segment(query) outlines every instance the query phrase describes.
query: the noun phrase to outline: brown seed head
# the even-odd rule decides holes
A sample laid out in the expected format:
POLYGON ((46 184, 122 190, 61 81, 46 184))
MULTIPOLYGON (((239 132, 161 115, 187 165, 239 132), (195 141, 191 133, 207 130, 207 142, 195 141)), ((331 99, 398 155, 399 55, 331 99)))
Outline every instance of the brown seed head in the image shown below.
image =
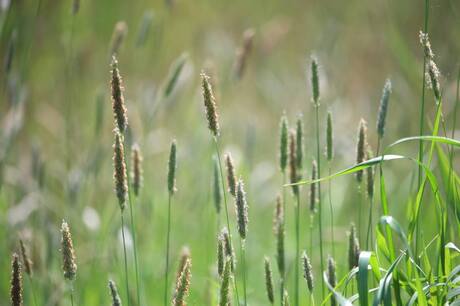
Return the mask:
POLYGON ((111 81, 111 91, 112 105, 114 116, 115 124, 118 128, 122 135, 126 130, 128 124, 127 111, 125 105, 123 93, 124 89, 122 79, 119 72, 118 66, 118 62, 115 56, 112 57, 112 62, 111 66, 112 66, 111 72, 112 76, 111 81))
POLYGON ((115 190, 121 210, 123 210, 125 206, 127 195, 128 189, 127 180, 126 165, 124 157, 124 153, 123 136, 119 132, 117 128, 114 129, 115 138, 113 147, 114 149, 113 161, 114 169, 114 176, 115 190))
MULTIPOLYGON (((357 156, 356 163, 359 164, 363 162, 364 162, 366 154, 365 153, 367 146, 367 124, 365 120, 361 119, 359 124, 358 133, 357 152, 357 156)), ((361 180, 362 182, 363 170, 361 170, 356 172, 356 176, 357 180, 360 184, 361 180)))
POLYGON ((62 220, 61 233, 62 236, 61 241, 61 250, 62 254, 63 262, 62 268, 64 273, 64 277, 68 280, 74 280, 76 276, 77 268, 76 260, 75 255, 70 229, 66 221, 62 220))
POLYGON ((208 122, 208 126, 210 130, 214 137, 219 136, 219 127, 217 109, 215 98, 213 92, 209 78, 203 70, 201 74, 202 84, 202 91, 206 114, 208 122))
POLYGON ((23 289, 22 284, 21 265, 19 261, 19 256, 15 253, 14 252, 12 262, 11 287, 10 291, 11 305, 14 306, 22 306, 23 304, 23 300, 22 293, 23 289))
POLYGON ((172 306, 183 306, 187 305, 186 303, 186 299, 189 293, 190 282, 191 278, 191 258, 187 257, 183 265, 182 270, 176 281, 176 287, 174 296, 172 302, 172 306))
POLYGON ((20 244, 20 252, 22 259, 24 267, 25 272, 30 276, 32 276, 32 262, 29 257, 23 242, 22 239, 19 240, 20 244))
MULTIPOLYGON (((290 182, 291 184, 299 182, 298 181, 297 167, 296 146, 296 134, 294 130, 291 130, 289 134, 289 160, 290 178, 290 182)), ((299 187, 295 184, 292 188, 293 193, 297 196, 299 192, 299 187)))
POLYGON ((143 159, 141 154, 139 145, 135 143, 132 147, 132 169, 131 173, 132 181, 132 185, 134 193, 137 197, 139 194, 140 188, 142 187, 143 179, 143 174, 142 163, 143 159))
POLYGON ((276 256, 278 269, 280 274, 282 278, 284 278, 285 270, 285 250, 284 243, 285 237, 284 222, 284 211, 281 197, 282 196, 278 195, 276 200, 276 204, 273 223, 273 227, 276 243, 276 256))
POLYGON ((236 196, 236 179, 234 163, 232 157, 230 153, 225 154, 225 159, 227 174, 227 181, 229 193, 234 197, 236 196))

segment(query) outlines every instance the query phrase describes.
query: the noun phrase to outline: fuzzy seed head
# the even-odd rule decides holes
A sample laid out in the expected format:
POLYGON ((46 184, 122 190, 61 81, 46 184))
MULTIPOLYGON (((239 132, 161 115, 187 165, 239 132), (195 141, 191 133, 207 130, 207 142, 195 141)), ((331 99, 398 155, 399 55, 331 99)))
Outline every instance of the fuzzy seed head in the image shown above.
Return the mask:
POLYGON ((387 79, 382 92, 382 96, 380 102, 377 121, 377 128, 378 136, 383 139, 386 118, 389 100, 392 89, 391 87, 391 83, 390 79, 387 79))
POLYGON ((114 114, 115 126, 117 126, 119 131, 123 134, 126 130, 128 124, 127 111, 125 104, 123 92, 124 92, 123 82, 119 72, 118 66, 118 62, 115 56, 112 57, 111 72, 112 75, 111 80, 111 93, 113 113, 114 114))
POLYGON ((273 224, 274 233, 276 241, 276 256, 278 269, 280 274, 282 278, 284 278, 285 270, 285 250, 284 243, 285 237, 284 222, 284 210, 281 197, 279 194, 277 197, 275 210, 273 224))
POLYGON ((427 64, 427 71, 428 71, 426 79, 427 79, 428 86, 433 90, 433 93, 437 101, 439 101, 441 97, 440 80, 439 82, 440 74, 439 70, 436 64, 433 60, 430 60, 427 64))
POLYGON ((220 214, 221 208, 222 197, 221 180, 219 168, 219 163, 217 159, 217 157, 216 156, 213 160, 213 179, 212 184, 214 203, 217 214, 220 214))
POLYGON ((12 306, 21 306, 23 305, 23 301, 22 292, 23 291, 22 282, 21 265, 19 261, 19 257, 15 252, 13 255, 12 264, 11 285, 10 294, 11 302, 12 306))
POLYGON ((218 236, 217 245, 217 266, 218 274, 221 278, 223 276, 224 268, 224 258, 226 258, 225 251, 225 247, 224 245, 225 243, 221 235, 218 236))
POLYGON ((280 151, 279 155, 280 169, 284 174, 287 165, 288 157, 288 122, 287 118, 285 114, 281 117, 280 126, 280 142, 279 147, 280 151))
MULTIPOLYGON (((334 259, 330 256, 328 257, 327 272, 327 277, 328 281, 332 288, 335 288, 337 284, 336 275, 336 265, 334 259)), ((331 300, 331 306, 335 306, 337 302, 336 301, 335 297, 332 297, 331 300)))
POLYGON ((127 180, 127 173, 125 160, 124 156, 124 152, 123 137, 117 128, 114 129, 115 138, 113 147, 114 151, 113 160, 114 170, 114 174, 115 192, 118 199, 119 204, 121 211, 125 207, 128 189, 127 180))
POLYGON ((168 166, 168 178, 167 176, 168 190, 170 195, 173 195, 177 189, 176 188, 176 169, 177 165, 176 154, 176 140, 173 140, 171 144, 169 157, 168 166))
POLYGON ((319 88, 319 81, 318 70, 319 70, 317 58, 313 57, 311 59, 311 78, 312 92, 313 94, 312 99, 313 103, 315 106, 319 106, 320 93, 319 88))
POLYGON ((420 30, 419 35, 420 43, 422 46, 424 50, 424 54, 427 59, 431 60, 434 58, 434 54, 432 50, 429 38, 428 33, 425 33, 421 31, 420 30))
MULTIPOLYGON (((291 184, 296 183, 298 182, 297 165, 297 159, 296 155, 297 151, 296 146, 296 134, 294 130, 291 130, 289 134, 289 156, 290 178, 290 182, 291 184)), ((292 188, 293 194, 297 196, 299 192, 299 186, 293 184, 292 188)))
POLYGON ((109 286, 110 294, 112 298, 112 306, 122 306, 122 303, 116 286, 115 282, 111 280, 109 280, 109 286))
POLYGON ((135 143, 132 147, 132 170, 131 174, 132 178, 132 185, 134 193, 136 197, 139 196, 139 192, 143 182, 143 175, 142 162, 143 160, 139 145, 135 143))
POLYGON ((234 251, 231 236, 227 228, 225 226, 220 233, 220 238, 223 242, 224 245, 225 257, 231 259, 231 271, 233 272, 235 268, 236 263, 234 251))
POLYGON ((350 226, 349 238, 348 255, 348 260, 349 268, 350 270, 358 266, 359 255, 360 251, 359 243, 356 232, 356 228, 353 222, 350 226))
POLYGON ((24 271, 30 276, 32 276, 32 264, 33 264, 29 257, 22 239, 19 240, 20 244, 20 252, 22 259, 22 260, 24 267, 24 271))
MULTIPOLYGON (((359 124, 358 133, 357 152, 357 156, 356 163, 359 164, 365 161, 365 153, 367 146, 367 124, 365 120, 361 119, 359 124)), ((361 180, 362 182, 363 170, 361 170, 356 172, 356 176, 357 180, 360 184, 361 180)))
POLYGON ((303 154, 303 133, 304 135, 303 126, 302 115, 299 115, 299 116, 296 123, 296 166, 299 173, 299 178, 297 179, 300 179, 300 173, 302 168, 303 154))
MULTIPOLYGON (((374 195, 374 169, 373 167, 369 167, 366 169, 367 183, 367 193, 369 198, 372 199, 374 195)), ((368 147, 367 152, 367 160, 373 158, 373 153, 370 147, 368 147)))
POLYGON ((265 278, 265 282, 268 300, 269 300, 271 304, 274 304, 274 289, 272 271, 269 259, 266 257, 264 258, 265 278))
POLYGON ((332 117, 332 113, 328 110, 327 117, 326 136, 326 157, 329 163, 330 162, 332 161, 334 156, 333 141, 333 134, 332 117))
MULTIPOLYGON (((312 214, 315 213, 317 204, 319 200, 318 199, 318 183, 313 183, 311 184, 310 185, 310 211, 312 214)), ((318 168, 316 160, 312 160, 311 181, 319 179, 318 178, 318 168)))
POLYGON ((76 277, 77 267, 75 253, 71 236, 70 229, 66 221, 63 220, 61 227, 61 250, 62 254, 63 262, 62 268, 64 273, 64 278, 68 280, 74 280, 76 277))
POLYGON ((240 236, 243 240, 246 238, 248 221, 248 207, 246 199, 246 194, 244 190, 244 186, 243 182, 240 178, 237 184, 237 192, 235 201, 236 205, 236 210, 238 229, 240 236))
POLYGON ((231 304, 230 288, 232 281, 233 278, 231 270, 231 259, 227 258, 224 265, 224 271, 221 283, 220 291, 220 295, 219 306, 230 306, 231 304))
POLYGON ((236 196, 236 179, 234 163, 232 157, 230 153, 225 154, 225 159, 227 174, 227 178, 228 190, 230 194, 234 197, 236 196))
POLYGON ((206 115, 208 122, 208 126, 210 130, 214 137, 219 136, 219 127, 217 109, 216 103, 209 77, 208 77, 203 70, 201 74, 202 84, 202 91, 205 108, 206 115))
POLYGON ((253 45, 253 40, 255 35, 255 31, 252 29, 247 29, 243 34, 243 43, 241 47, 237 49, 236 56, 236 60, 234 65, 234 69, 235 77, 240 80, 244 73, 247 63, 247 61, 251 52, 253 45))
POLYGON ((313 290, 314 286, 312 268, 311 263, 309 258, 305 250, 302 255, 302 259, 303 269, 304 275, 303 275, 307 283, 307 286, 311 294, 313 294, 313 290))
POLYGON ((188 246, 183 246, 181 250, 180 255, 178 267, 177 271, 176 278, 178 278, 183 270, 184 265, 185 265, 187 260, 191 258, 191 254, 190 250, 188 246))
POLYGON ((172 302, 172 306, 186 306, 186 299, 189 294, 189 290, 191 277, 191 258, 187 257, 183 265, 182 270, 176 281, 176 287, 174 296, 172 302))

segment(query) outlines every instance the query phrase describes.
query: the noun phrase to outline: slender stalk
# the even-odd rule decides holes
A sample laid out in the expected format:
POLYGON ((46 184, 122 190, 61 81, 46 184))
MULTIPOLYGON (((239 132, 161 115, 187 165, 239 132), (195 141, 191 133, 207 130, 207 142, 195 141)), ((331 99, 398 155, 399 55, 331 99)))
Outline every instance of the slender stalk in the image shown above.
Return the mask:
POLYGON ((295 220, 296 242, 296 254, 295 259, 296 257, 295 268, 295 298, 294 296, 295 301, 295 305, 299 306, 299 275, 300 253, 300 196, 298 192, 296 195, 296 199, 297 203, 295 209, 295 220))
POLYGON ((128 270, 127 257, 126 244, 124 228, 125 227, 124 222, 123 210, 121 213, 121 222, 122 238, 123 242, 124 258, 125 278, 126 291, 127 301, 127 305, 129 306, 130 304, 129 289, 128 270))
POLYGON ((166 256, 165 274, 164 295, 164 305, 167 306, 168 304, 168 280, 169 270, 170 242, 170 238, 171 208, 171 200, 172 196, 170 192, 168 195, 168 206, 167 227, 167 237, 166 246, 165 253, 166 251, 165 258, 166 256))
MULTIPOLYGON (((334 236, 334 232, 333 228, 334 222, 333 212, 332 197, 332 180, 328 180, 328 193, 330 213, 330 228, 332 251, 331 249, 332 255, 332 257, 335 258, 335 245, 334 240, 335 242, 334 236)), ((329 162, 329 164, 328 175, 331 176, 331 167, 329 162)))
POLYGON ((70 297, 71 305, 74 306, 74 302, 73 289, 73 281, 71 281, 70 284, 70 297))
POLYGON ((244 305, 247 306, 247 296, 246 277, 246 257, 244 241, 240 236, 240 256, 242 265, 243 283, 243 289, 244 301, 244 305))
MULTIPOLYGON (((224 180, 223 169, 221 161, 220 149, 219 148, 218 138, 214 136, 214 140, 216 153, 218 161, 219 170, 221 178, 221 182, 223 193, 225 211, 227 227, 228 228, 230 241, 231 241, 231 229, 229 219, 227 200, 226 194, 226 190, 224 180)), ((239 299, 238 288, 236 285, 236 277, 233 282, 237 303, 237 305, 240 305, 239 299)))
MULTIPOLYGON (((426 56, 424 55, 423 63, 422 86, 421 108, 420 111, 419 135, 422 136, 424 133, 425 101, 426 81, 425 83, 426 65, 426 56)), ((429 0, 425 0, 424 25, 424 33, 428 33, 429 11, 429 0)), ((415 250, 415 254, 418 254, 419 242, 418 236, 420 231, 419 228, 419 217, 416 221, 416 233, 415 250)), ((423 142, 421 139, 419 142, 419 154, 418 158, 420 163, 423 163, 423 142)), ((422 172, 423 170, 421 165, 419 165, 418 170, 418 188, 420 188, 422 181, 422 172)))
POLYGON ((313 293, 311 293, 310 296, 310 304, 311 306, 315 306, 315 301, 313 293))
MULTIPOLYGON (((457 114, 458 108, 460 101, 460 69, 459 69, 457 78, 456 93, 456 97, 453 115, 453 122, 451 136, 452 139, 455 139, 455 130, 457 119, 457 114)), ((454 149, 452 145, 451 148, 449 159, 449 177, 448 194, 452 193, 451 192, 450 188, 454 187, 456 192, 457 188, 455 186, 453 179, 453 167, 454 149)), ((460 226, 458 214, 457 210, 456 195, 453 195, 454 205, 454 209, 455 219, 457 223, 457 226, 460 226)))
POLYGON ((32 277, 29 274, 28 276, 29 283, 30 285, 30 289, 32 294, 33 302, 34 306, 37 306, 36 296, 35 293, 35 289, 33 285, 32 277))
MULTIPOLYGON (((324 271, 323 252, 322 218, 322 214, 321 191, 321 184, 322 183, 318 182, 318 216, 319 228, 320 250, 320 265, 321 271, 324 271)), ((317 159, 318 178, 322 177, 321 176, 321 157, 320 148, 319 125, 319 105, 315 103, 316 134, 317 152, 317 156, 316 161, 317 159)), ((324 282, 321 282, 322 293, 322 297, 324 300, 324 282)))
POLYGON ((371 240, 371 245, 373 244, 372 239, 373 234, 372 231, 372 225, 373 221, 372 213, 373 201, 373 197, 370 197, 369 200, 369 206, 370 204, 368 219, 368 224, 366 240, 366 250, 369 250, 369 240, 371 240))
MULTIPOLYGON (((283 306, 283 302, 285 287, 285 278, 286 276, 284 272, 282 276, 281 274, 280 285, 280 305, 283 306)), ((283 213, 287 212, 286 211, 286 199, 287 201, 286 194, 286 189, 285 187, 282 187, 283 192, 282 191, 283 197, 282 199, 283 203, 283 213)), ((283 186, 286 184, 286 172, 284 169, 282 172, 283 182, 283 186)), ((284 229, 285 227, 285 222, 286 218, 284 218, 284 229)))

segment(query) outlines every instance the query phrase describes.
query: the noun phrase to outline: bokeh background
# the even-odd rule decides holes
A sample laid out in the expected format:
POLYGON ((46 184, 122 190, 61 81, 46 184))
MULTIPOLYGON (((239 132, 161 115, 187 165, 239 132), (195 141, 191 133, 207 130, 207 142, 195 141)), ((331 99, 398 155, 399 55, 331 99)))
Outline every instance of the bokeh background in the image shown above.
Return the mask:
MULTIPOLYGON (((417 135, 422 81, 423 53, 417 36, 424 23, 424 1, 375 1, 277 1, 273 0, 231 1, 121 1, 115 0, 81 1, 78 13, 72 14, 73 1, 1 0, 1 39, 1 159, 2 182, 0 196, 0 304, 6 305, 9 290, 10 254, 18 248, 18 238, 25 240, 35 264, 34 287, 40 305, 67 305, 66 287, 61 270, 59 226, 63 217, 70 223, 76 249, 78 272, 75 284, 76 299, 80 305, 109 304, 107 282, 110 277, 117 282, 124 300, 119 211, 112 180, 112 161, 113 125, 110 96, 110 54, 114 44, 114 29, 121 20, 125 35, 117 51, 120 71, 124 81, 129 121, 129 142, 139 142, 144 158, 144 184, 139 201, 134 202, 144 305, 158 305, 162 300, 167 197, 166 176, 169 145, 172 139, 178 139, 177 193, 173 200, 172 252, 173 272, 182 246, 190 246, 193 261, 190 305, 215 305, 217 282, 214 262, 216 255, 216 217, 211 190, 213 145, 204 115, 199 75, 203 68, 213 76, 220 116, 222 150, 234 156, 238 173, 245 181, 249 204, 248 265, 249 301, 251 305, 266 305, 262 256, 270 256, 274 265, 275 244, 272 234, 272 219, 275 197, 281 190, 282 177, 278 169, 278 123, 284 110, 292 123, 302 112, 305 126, 305 177, 310 175, 310 163, 315 154, 314 123, 309 71, 310 55, 315 55, 320 61, 321 104, 320 115, 324 128, 327 109, 333 113, 335 158, 330 168, 336 171, 354 163, 357 125, 361 117, 368 121, 370 146, 376 147, 376 118, 381 91, 386 78, 391 78, 393 86, 384 146, 403 136, 417 135), (243 32, 254 29, 253 46, 240 79, 234 77, 234 70, 237 50, 243 43, 243 32), (178 58, 187 59, 174 89, 166 98, 162 92, 178 58)), ((430 2, 429 33, 442 78, 445 120, 449 131, 458 127, 452 126, 456 82, 460 59, 460 3, 453 0, 434 0, 430 2)), ((351 220, 356 222, 357 200, 356 184, 353 176, 333 180, 333 204, 336 220, 334 225, 339 275, 346 273, 346 230, 351 220)), ((416 168, 405 162, 385 166, 391 213, 404 223, 416 168)), ((294 257, 293 200, 289 198, 287 216, 287 242, 289 267, 294 257)), ((302 188, 302 248, 307 247, 309 236, 308 190, 302 188)), ((430 91, 427 95, 427 130, 433 117, 434 101, 430 91)), ((399 152, 416 157, 418 146, 414 143, 399 147, 399 152)), ((318 249, 309 250, 319 280, 318 249)), ((26 282, 25 303, 31 306, 30 284, 26 282)), ((230 201, 231 220, 235 220, 233 205, 230 201)), ((428 223, 433 216, 426 215, 422 219, 428 223)), ((326 252, 331 242, 326 239, 326 252)))

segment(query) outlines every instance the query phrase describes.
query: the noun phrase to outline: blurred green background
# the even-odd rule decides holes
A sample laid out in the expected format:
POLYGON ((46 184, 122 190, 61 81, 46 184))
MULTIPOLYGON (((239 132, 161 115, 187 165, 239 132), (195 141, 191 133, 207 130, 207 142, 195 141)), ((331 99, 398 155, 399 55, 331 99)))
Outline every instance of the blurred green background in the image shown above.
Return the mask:
MULTIPOLYGON (((223 151, 233 153, 238 173, 245 180, 249 206, 249 232, 247 241, 249 300, 250 305, 266 305, 262 256, 269 255, 274 266, 275 243, 272 234, 272 219, 275 197, 281 190, 282 177, 278 169, 278 123, 284 110, 292 124, 299 113, 303 113, 305 129, 305 177, 310 176, 310 165, 315 153, 314 128, 309 69, 310 55, 314 54, 320 61, 321 104, 320 113, 324 127, 327 109, 333 112, 336 157, 331 167, 334 172, 354 163, 357 125, 361 117, 368 121, 370 146, 376 147, 376 119, 381 90, 387 77, 393 82, 384 146, 403 136, 417 135, 422 80, 423 52, 419 44, 418 33, 423 27, 424 1, 358 1, 277 1, 273 0, 233 1, 119 1, 115 0, 81 1, 78 14, 72 15, 72 1, 41 0, 39 9, 37 0, 2 0, 1 39, 1 141, 0 246, 0 304, 6 305, 9 292, 10 254, 18 249, 18 238, 24 239, 35 264, 34 286, 39 305, 67 305, 68 300, 61 270, 59 226, 63 217, 69 222, 73 235, 78 265, 75 293, 78 305, 109 304, 107 281, 113 277, 124 300, 122 249, 119 237, 119 210, 112 183, 112 160, 113 126, 110 97, 110 53, 115 25, 120 21, 126 22, 127 31, 118 51, 119 68, 124 81, 130 129, 129 142, 139 142, 144 156, 144 185, 139 200, 135 204, 143 305, 157 305, 162 301, 167 198, 166 175, 169 144, 174 137, 178 143, 177 194, 173 199, 171 252, 174 272, 181 247, 190 246, 193 260, 190 305, 216 305, 216 217, 211 191, 213 145, 203 111, 199 74, 203 68, 213 76, 220 116, 223 151), (254 28, 255 36, 242 78, 233 77, 236 50, 243 44, 243 31, 254 28), (161 95, 175 60, 185 53, 187 59, 173 92, 166 99, 161 95), (10 70, 5 67, 12 42, 14 49, 10 70)), ((429 33, 442 78, 445 119, 449 130, 453 129, 452 122, 460 49, 460 2, 452 0, 433 0, 430 4, 429 33)), ((339 275, 347 273, 347 263, 344 256, 347 244, 346 231, 350 222, 356 220, 356 185, 353 177, 333 180, 334 231, 339 275)), ((391 213, 404 224, 415 168, 411 163, 386 165, 387 185, 391 213)), ((302 188, 302 249, 307 247, 309 239, 308 190, 302 188)), ((294 245, 293 209, 289 198, 287 216, 288 267, 292 265, 294 245)), ((318 249, 310 250, 319 287, 318 249)), ((402 152, 415 157, 418 146, 414 143, 401 147, 402 152)), ((428 91, 427 107, 428 123, 432 120, 434 100, 428 91)), ((31 305, 30 283, 25 282, 26 305, 31 305)), ((307 302, 306 286, 302 283, 302 304, 307 302)), ((231 220, 235 229, 234 207, 230 200, 231 220)), ((425 239, 430 240, 433 234, 427 226, 425 239)), ((134 272, 131 268, 131 289, 134 289, 134 272)), ((323 186, 323 202, 327 204, 326 190, 323 186)), ((422 216, 427 225, 433 216, 422 216)), ((326 252, 330 251, 330 241, 326 238, 326 252)))

